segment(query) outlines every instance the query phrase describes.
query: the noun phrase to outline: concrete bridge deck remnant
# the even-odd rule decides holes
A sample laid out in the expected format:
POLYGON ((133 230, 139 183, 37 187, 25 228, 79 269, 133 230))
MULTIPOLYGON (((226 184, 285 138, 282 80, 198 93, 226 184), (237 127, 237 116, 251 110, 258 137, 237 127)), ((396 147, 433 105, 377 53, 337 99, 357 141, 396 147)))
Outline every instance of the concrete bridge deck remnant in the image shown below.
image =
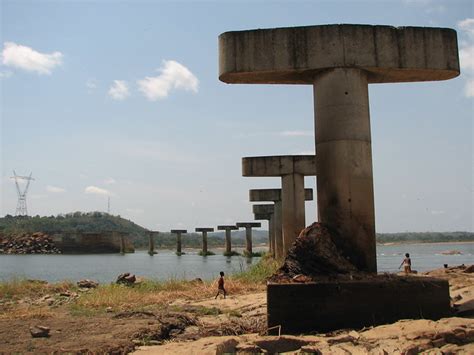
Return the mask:
POLYGON ((231 236, 231 231, 234 230, 238 230, 238 227, 235 225, 220 225, 216 227, 219 230, 224 230, 225 232, 225 255, 230 256, 232 255, 231 236))
POLYGON ((181 229, 172 229, 171 232, 177 235, 177 247, 176 254, 181 255, 182 253, 182 234, 188 233, 187 232, 187 230, 181 229))
POLYGON ((261 223, 257 222, 239 222, 235 225, 239 228, 245 228, 246 232, 246 255, 251 257, 253 255, 252 240, 252 228, 255 227, 261 227, 261 223))

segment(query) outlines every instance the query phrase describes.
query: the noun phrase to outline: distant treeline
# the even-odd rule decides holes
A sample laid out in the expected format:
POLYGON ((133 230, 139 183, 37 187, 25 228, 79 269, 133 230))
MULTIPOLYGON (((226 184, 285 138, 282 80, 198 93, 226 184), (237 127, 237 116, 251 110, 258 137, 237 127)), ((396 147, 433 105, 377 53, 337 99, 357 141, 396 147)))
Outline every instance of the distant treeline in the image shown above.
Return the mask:
POLYGON ((474 242, 474 233, 466 232, 419 232, 417 233, 413 232, 405 232, 401 233, 377 233, 377 242, 382 243, 389 243, 391 242, 395 243, 412 242, 431 243, 436 242, 474 242))
MULTIPOLYGON (((15 217, 10 215, 0 218, 0 235, 19 235, 25 233, 43 232, 49 234, 70 234, 79 233, 110 232, 114 231, 127 233, 136 248, 146 248, 149 242, 147 229, 140 226, 129 220, 116 216, 101 212, 74 212, 55 216, 49 216, 15 217)), ((176 235, 166 232, 161 232, 154 237, 156 248, 176 248, 176 235)), ((189 233, 182 236, 183 247, 200 248, 202 243, 202 237, 200 233, 189 233)), ((224 232, 208 233, 208 246, 213 247, 224 246, 224 232)), ((232 241, 233 245, 244 245, 245 241, 245 230, 232 231, 232 241)), ((266 243, 268 236, 266 231, 253 230, 253 241, 255 244, 266 243)))
MULTIPOLYGON (((56 216, 49 216, 15 217, 10 215, 0 218, 0 235, 17 235, 25 233, 43 232, 49 234, 86 233, 114 231, 127 233, 136 248, 146 248, 148 244, 147 229, 142 227, 127 219, 101 212, 75 212, 56 216)), ((377 242, 382 243, 431 242, 461 242, 474 241, 474 233, 464 232, 427 232, 419 233, 406 232, 402 233, 377 233, 377 242)), ((166 232, 160 232, 155 238, 155 247, 160 248, 176 248, 176 235, 166 232)), ((182 236, 183 247, 201 248, 202 240, 201 233, 190 233, 182 236)), ((208 233, 208 244, 210 248, 224 245, 224 232, 208 233)), ((245 245, 245 230, 232 231, 232 245, 245 245)), ((268 239, 268 231, 253 230, 253 240, 254 244, 266 243, 268 239)))

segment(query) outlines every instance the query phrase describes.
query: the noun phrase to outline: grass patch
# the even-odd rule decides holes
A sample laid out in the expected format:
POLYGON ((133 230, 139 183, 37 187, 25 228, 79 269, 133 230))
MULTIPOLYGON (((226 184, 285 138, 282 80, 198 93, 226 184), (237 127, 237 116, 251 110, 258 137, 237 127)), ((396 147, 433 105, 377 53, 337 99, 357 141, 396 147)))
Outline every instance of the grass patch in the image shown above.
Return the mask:
POLYGON ((27 297, 34 298, 38 298, 47 294, 63 292, 64 291, 78 288, 73 283, 66 281, 50 284, 46 282, 38 280, 12 279, 13 280, 0 283, 0 299, 15 300, 27 297))
POLYGON ((222 312, 219 308, 215 307, 195 306, 191 305, 189 305, 184 306, 176 306, 169 308, 173 311, 180 312, 187 312, 195 314, 201 316, 218 316, 216 315, 222 314, 222 312))
POLYGON ((244 250, 243 255, 243 256, 248 257, 262 257, 267 254, 266 253, 262 251, 258 252, 254 252, 250 253, 246 250, 244 250))
POLYGON ((241 255, 239 253, 235 251, 230 251, 232 252, 224 252, 223 255, 226 256, 230 257, 231 256, 237 256, 241 255))
POLYGON ((215 255, 215 253, 211 251, 207 251, 205 254, 202 250, 198 252, 198 255, 203 256, 215 255))
POLYGON ((242 272, 233 275, 232 279, 246 283, 265 283, 266 279, 276 272, 279 267, 281 266, 280 263, 272 258, 266 253, 257 263, 246 270, 242 272))

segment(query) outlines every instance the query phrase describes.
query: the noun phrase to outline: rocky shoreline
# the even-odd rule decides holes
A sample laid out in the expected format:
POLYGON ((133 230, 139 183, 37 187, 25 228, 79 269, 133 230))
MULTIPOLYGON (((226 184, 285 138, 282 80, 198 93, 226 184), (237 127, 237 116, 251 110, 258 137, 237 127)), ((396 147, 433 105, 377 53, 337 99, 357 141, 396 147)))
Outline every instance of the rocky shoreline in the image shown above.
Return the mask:
POLYGON ((47 234, 40 232, 34 233, 26 233, 14 236, 0 236, 0 254, 62 254, 61 250, 56 246, 52 238, 47 234))

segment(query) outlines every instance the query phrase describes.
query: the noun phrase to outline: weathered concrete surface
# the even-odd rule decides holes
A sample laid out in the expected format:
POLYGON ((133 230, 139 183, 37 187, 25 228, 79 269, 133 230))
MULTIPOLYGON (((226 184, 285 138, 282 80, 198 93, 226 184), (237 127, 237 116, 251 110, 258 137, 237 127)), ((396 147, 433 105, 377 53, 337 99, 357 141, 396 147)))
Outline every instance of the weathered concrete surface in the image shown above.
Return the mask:
POLYGON ((287 155, 285 156, 272 156, 246 157, 242 158, 242 176, 253 177, 273 176, 282 178, 282 198, 283 252, 285 254, 291 246, 301 230, 305 228, 306 224, 305 219, 305 207, 304 176, 316 176, 316 157, 313 155, 287 155))
POLYGON ((231 239, 231 231, 233 230, 237 230, 238 228, 237 226, 233 225, 221 225, 216 227, 219 230, 225 230, 225 250, 226 248, 225 255, 230 255, 232 254, 231 239))
POLYGON ((322 74, 317 80, 314 92, 315 112, 316 148, 318 153, 317 166, 321 173, 317 179, 317 190, 318 208, 320 221, 331 227, 338 235, 336 242, 354 264, 362 270, 376 271, 375 217, 370 126, 367 77, 366 72, 356 69, 336 69, 322 74))
POLYGON ((252 228, 255 227, 261 227, 261 223, 257 222, 239 222, 235 225, 239 228, 245 228, 246 230, 246 247, 245 251, 248 256, 252 256, 253 252, 252 243, 252 228))
POLYGON ((219 36, 219 80, 228 83, 295 84, 313 84, 315 76, 326 70, 338 67, 347 67, 363 69, 367 74, 369 83, 409 82, 417 81, 445 80, 459 76, 458 49, 456 31, 447 28, 374 26, 342 24, 254 30, 226 32, 219 36))
MULTIPOLYGON (((281 188, 283 189, 255 189, 249 190, 249 200, 252 202, 262 202, 271 201, 275 203, 274 216, 275 220, 274 224, 275 228, 275 254, 276 258, 280 258, 284 257, 301 230, 305 227, 304 222, 304 215, 303 216, 303 225, 301 229, 299 229, 301 222, 297 224, 293 222, 299 219, 295 215, 300 215, 301 209, 296 210, 292 208, 293 204, 290 202, 285 205, 283 198, 286 197, 285 201, 295 201, 289 197, 292 194, 287 192, 292 189, 281 188), (284 189, 286 193, 288 194, 284 194, 284 189)), ((304 197, 303 201, 313 200, 313 193, 312 189, 303 189, 304 197)), ((285 186, 285 181, 283 178, 282 186, 285 186)), ((301 200, 301 196, 296 199, 301 200)), ((304 205, 303 206, 303 214, 304 214, 304 205)))
MULTIPOLYGON (((368 83, 377 83, 444 80, 459 76, 459 64, 456 32, 449 28, 400 27, 357 25, 326 25, 289 28, 228 32, 219 36, 219 79, 228 83, 257 83, 310 84, 314 85, 316 149, 318 156, 316 160, 319 221, 324 223, 337 232, 339 238, 336 242, 350 260, 361 270, 376 272, 375 235, 375 220, 369 110, 368 101, 368 83)), ((297 186, 297 182, 288 180, 285 184, 297 186)))
POLYGON ((208 250, 207 233, 209 232, 213 232, 214 230, 214 228, 209 228, 203 227, 199 228, 200 227, 196 228, 195 229, 196 232, 201 232, 202 234, 202 255, 205 256, 208 254, 208 250))
POLYGON ((274 218, 275 208, 274 204, 257 204, 252 206, 252 210, 254 214, 254 218, 257 220, 267 220, 269 227, 269 251, 271 256, 275 258, 275 241, 274 218))
POLYGON ((385 278, 381 277, 367 280, 341 281, 325 281, 314 283, 292 283, 288 284, 268 283, 267 288, 267 303, 268 327, 281 325, 282 334, 297 334, 316 331, 325 332, 339 329, 360 328, 391 323, 401 319, 431 319, 436 320, 450 315, 450 305, 449 286, 447 280, 423 277, 395 277, 385 278))
POLYGON ((102 231, 104 232, 92 233, 60 233, 52 235, 51 237, 54 243, 64 254, 85 253, 117 253, 121 252, 123 248, 126 253, 134 252, 134 248, 133 244, 125 233, 123 239, 120 235, 120 233, 108 231, 102 231), (122 239, 124 244, 122 246, 122 239))
POLYGON ((173 233, 177 235, 177 248, 176 253, 179 255, 183 254, 182 253, 182 237, 181 239, 182 234, 187 233, 187 230, 174 229, 170 232, 173 233))

